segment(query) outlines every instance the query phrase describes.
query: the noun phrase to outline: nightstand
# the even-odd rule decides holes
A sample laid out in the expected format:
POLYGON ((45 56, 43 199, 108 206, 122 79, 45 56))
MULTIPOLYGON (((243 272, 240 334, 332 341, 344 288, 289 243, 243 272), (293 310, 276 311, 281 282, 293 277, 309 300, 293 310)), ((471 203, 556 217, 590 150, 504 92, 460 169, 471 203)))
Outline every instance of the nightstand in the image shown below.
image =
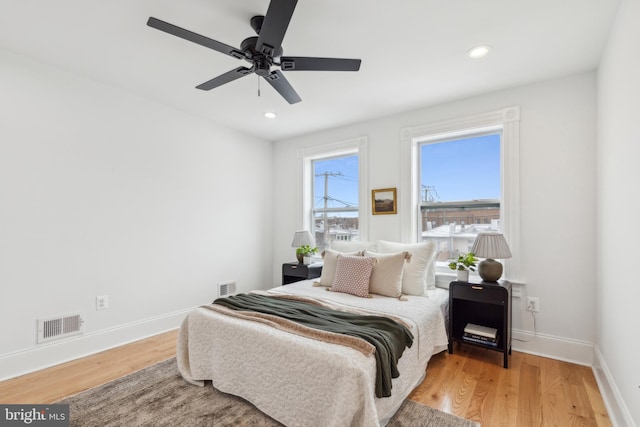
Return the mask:
POLYGON ((504 356, 503 368, 508 368, 508 355, 511 354, 512 312, 511 304, 512 288, 511 282, 506 281, 471 283, 454 281, 449 284, 449 341, 448 348, 449 354, 453 353, 453 346, 454 342, 462 343, 501 352, 504 356), (497 342, 495 346, 478 342, 472 342, 464 338, 464 328, 469 323, 497 329, 497 342))
POLYGON ((318 263, 310 264, 308 265, 296 262, 282 264, 282 284, 284 285, 296 282, 298 281, 311 279, 320 277, 322 270, 322 264, 318 263))

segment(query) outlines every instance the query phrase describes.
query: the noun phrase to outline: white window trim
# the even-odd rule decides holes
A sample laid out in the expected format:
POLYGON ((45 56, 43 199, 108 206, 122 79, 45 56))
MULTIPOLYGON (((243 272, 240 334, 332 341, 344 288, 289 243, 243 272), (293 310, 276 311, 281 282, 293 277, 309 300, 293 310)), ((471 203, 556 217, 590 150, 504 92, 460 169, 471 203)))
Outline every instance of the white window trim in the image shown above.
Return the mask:
POLYGON ((417 180, 413 178, 418 174, 419 164, 418 147, 421 142, 450 137, 459 137, 487 129, 502 128, 501 163, 502 200, 501 205, 501 228, 510 247, 513 257, 504 261, 506 276, 512 281, 520 282, 521 269, 519 265, 520 253, 520 197, 519 144, 520 110, 518 105, 496 111, 412 127, 402 128, 400 135, 402 164, 411 166, 401 168, 401 190, 398 195, 398 204, 400 208, 401 236, 404 242, 416 242, 418 231, 415 217, 419 209, 420 193, 417 180))
POLYGON ((360 241, 368 241, 369 227, 367 207, 368 203, 367 193, 368 183, 368 139, 364 136, 348 140, 311 147, 301 148, 297 151, 299 169, 298 174, 301 178, 298 182, 298 192, 300 199, 300 213, 297 228, 311 230, 313 226, 312 217, 313 202, 311 198, 311 192, 304 191, 313 185, 313 171, 312 164, 313 160, 352 154, 358 154, 359 185, 358 190, 358 232, 360 241))

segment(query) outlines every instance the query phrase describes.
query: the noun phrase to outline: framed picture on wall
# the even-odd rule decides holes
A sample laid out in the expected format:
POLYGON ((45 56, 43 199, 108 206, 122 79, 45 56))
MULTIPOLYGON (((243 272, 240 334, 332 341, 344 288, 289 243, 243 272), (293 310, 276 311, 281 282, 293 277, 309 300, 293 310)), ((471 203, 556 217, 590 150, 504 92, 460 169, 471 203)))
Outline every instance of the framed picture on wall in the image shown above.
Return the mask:
POLYGON ((397 214, 397 195, 396 188, 386 188, 384 189, 376 189, 372 190, 372 209, 373 215, 386 214, 397 214))

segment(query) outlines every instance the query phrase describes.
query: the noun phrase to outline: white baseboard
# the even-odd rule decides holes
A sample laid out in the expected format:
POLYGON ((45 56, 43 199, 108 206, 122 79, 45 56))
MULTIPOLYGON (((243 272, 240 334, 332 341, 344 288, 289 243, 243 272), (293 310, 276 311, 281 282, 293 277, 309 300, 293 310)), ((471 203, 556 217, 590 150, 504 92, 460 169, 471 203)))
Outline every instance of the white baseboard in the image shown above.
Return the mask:
POLYGON ((610 371, 597 345, 594 348, 594 359, 593 370, 595 378, 597 382, 611 421, 614 427, 637 427, 632 418, 630 413, 614 381, 610 371))
POLYGON ((593 343, 538 333, 534 335, 532 332, 523 330, 513 329, 512 336, 512 349, 518 351, 535 355, 587 366, 592 366, 593 362, 593 343))
POLYGON ((182 310, 133 322, 55 342, 40 345, 20 351, 7 354, 0 356, 0 381, 12 378, 93 354, 161 333, 178 328, 185 317, 193 308, 182 310))

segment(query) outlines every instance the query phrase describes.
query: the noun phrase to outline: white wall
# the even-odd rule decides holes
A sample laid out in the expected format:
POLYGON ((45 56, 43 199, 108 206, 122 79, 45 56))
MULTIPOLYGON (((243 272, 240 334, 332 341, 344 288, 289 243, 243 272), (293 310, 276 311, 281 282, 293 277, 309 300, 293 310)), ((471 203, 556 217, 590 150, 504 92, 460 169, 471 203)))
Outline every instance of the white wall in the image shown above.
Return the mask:
POLYGON ((216 283, 235 280, 239 290, 249 290, 271 276, 272 259, 254 255, 271 253, 272 144, 240 133, 0 49, 0 329, 0 379, 179 326, 186 310, 216 298, 216 283), (78 311, 85 312, 85 337, 51 345, 36 345, 36 319, 78 311), (109 295, 109 310, 95 311, 95 296, 109 295))
MULTIPOLYGON (((400 130, 405 127, 416 126, 498 110, 505 107, 519 105, 521 110, 520 156, 521 210, 521 252, 513 255, 520 258, 521 273, 516 275, 526 282, 523 293, 540 298, 541 311, 537 316, 538 336, 529 343, 514 342, 515 348, 585 364, 592 362, 595 333, 595 204, 596 84, 595 73, 586 73, 485 95, 447 104, 313 134, 276 143, 274 152, 275 202, 279 209, 274 221, 274 280, 278 279, 279 264, 293 259, 290 240, 300 216, 297 189, 299 179, 296 161, 298 149, 363 136, 369 137, 369 182, 363 183, 369 188, 398 187, 399 193, 406 190, 400 186, 400 130)), ((369 239, 399 240, 401 235, 400 215, 369 216, 369 239)), ((518 298, 514 302, 514 325, 516 336, 527 338, 534 324, 518 298)))
POLYGON ((638 41, 640 37, 640 2, 633 0, 624 0, 621 6, 598 72, 598 123, 599 129, 597 154, 598 162, 598 215, 597 234, 598 244, 597 307, 597 352, 599 356, 597 370, 614 410, 610 410, 620 425, 640 425, 640 367, 640 344, 638 340, 640 285, 637 279, 638 253, 637 245, 640 240, 638 191, 637 187, 640 182, 640 60, 638 56, 638 41))

